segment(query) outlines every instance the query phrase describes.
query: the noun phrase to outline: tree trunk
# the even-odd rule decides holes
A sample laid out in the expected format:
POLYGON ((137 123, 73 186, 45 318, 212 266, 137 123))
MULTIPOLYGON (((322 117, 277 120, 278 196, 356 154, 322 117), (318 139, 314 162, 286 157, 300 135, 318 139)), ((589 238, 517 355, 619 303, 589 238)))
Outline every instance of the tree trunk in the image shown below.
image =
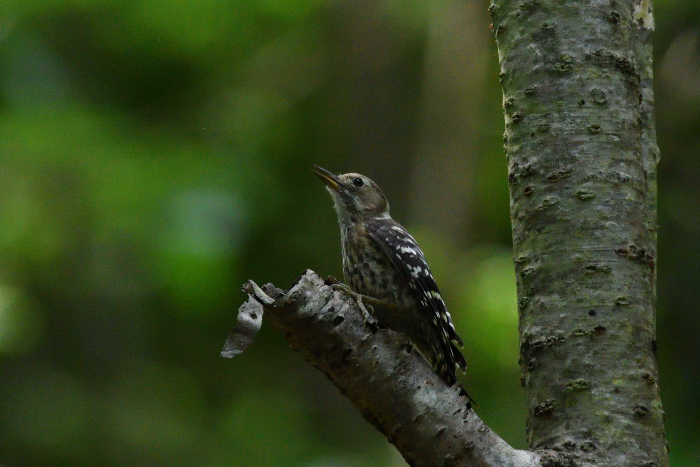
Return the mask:
POLYGON ((499 51, 506 120, 505 147, 509 170, 514 251, 519 299, 522 379, 528 402, 527 434, 530 448, 568 452, 574 459, 598 465, 668 465, 658 381, 655 332, 656 166, 658 155, 654 131, 650 39, 653 22, 649 0, 592 0, 588 1, 530 0, 496 0, 490 8, 499 51))
POLYGON ((354 301, 308 270, 286 293, 269 284, 262 289, 250 281, 244 288, 252 298, 240 308, 238 325, 231 333, 221 356, 236 356, 251 343, 264 314, 307 360, 325 374, 373 425, 393 443, 411 465, 419 466, 548 467, 595 466, 669 466, 658 383, 655 331, 656 167, 658 156, 654 130, 650 36, 654 25, 649 0, 593 0, 585 2, 550 0, 498 0, 490 7, 499 50, 506 120, 505 147, 509 169, 514 251, 519 301, 522 380, 527 396, 529 413, 526 425, 530 451, 514 450, 487 427, 470 408, 462 389, 446 385, 402 336, 362 317, 354 301))

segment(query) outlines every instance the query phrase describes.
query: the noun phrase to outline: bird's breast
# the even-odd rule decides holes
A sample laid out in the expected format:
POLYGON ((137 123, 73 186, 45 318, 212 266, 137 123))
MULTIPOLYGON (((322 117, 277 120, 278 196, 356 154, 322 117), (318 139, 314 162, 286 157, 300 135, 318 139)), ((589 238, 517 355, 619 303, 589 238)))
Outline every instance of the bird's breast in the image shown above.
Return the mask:
POLYGON ((412 295, 406 283, 389 259, 379 248, 367 233, 366 228, 360 224, 346 230, 343 236, 343 270, 346 282, 352 289, 361 294, 382 300, 387 300, 395 304, 399 307, 411 306, 412 295))

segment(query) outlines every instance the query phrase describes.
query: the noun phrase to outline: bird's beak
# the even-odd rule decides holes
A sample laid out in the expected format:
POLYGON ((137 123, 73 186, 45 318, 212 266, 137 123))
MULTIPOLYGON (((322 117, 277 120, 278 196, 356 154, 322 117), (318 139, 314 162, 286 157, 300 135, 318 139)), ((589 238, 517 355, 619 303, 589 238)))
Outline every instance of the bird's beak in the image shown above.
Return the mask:
POLYGON ((325 183, 328 188, 338 191, 340 187, 340 182, 337 176, 327 170, 315 165, 314 164, 314 169, 311 170, 325 183))

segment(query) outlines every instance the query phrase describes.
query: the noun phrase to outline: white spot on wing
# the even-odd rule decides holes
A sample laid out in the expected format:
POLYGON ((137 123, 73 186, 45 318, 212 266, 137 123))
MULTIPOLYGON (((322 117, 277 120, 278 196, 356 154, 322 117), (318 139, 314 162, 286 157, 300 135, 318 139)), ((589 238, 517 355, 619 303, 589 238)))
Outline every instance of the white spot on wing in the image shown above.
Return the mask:
POLYGON ((422 269, 420 266, 412 266, 409 264, 407 264, 407 268, 411 271, 411 276, 416 279, 420 276, 422 269))
POLYGON ((409 246, 405 247, 399 247, 399 250, 403 253, 409 253, 413 256, 415 256, 417 255, 417 251, 413 247, 409 246))

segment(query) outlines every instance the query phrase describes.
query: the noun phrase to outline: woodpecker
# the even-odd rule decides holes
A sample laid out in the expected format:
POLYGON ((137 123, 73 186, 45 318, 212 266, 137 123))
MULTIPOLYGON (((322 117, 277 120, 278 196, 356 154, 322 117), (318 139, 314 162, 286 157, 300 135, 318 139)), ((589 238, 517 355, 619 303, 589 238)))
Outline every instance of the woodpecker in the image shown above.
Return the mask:
MULTIPOLYGON (((392 330, 405 334, 442 379, 450 386, 457 382, 455 369, 466 370, 466 361, 457 346, 463 346, 462 340, 457 333, 423 253, 415 240, 404 227, 391 218, 387 199, 378 185, 367 177, 356 173, 337 175, 315 165, 313 172, 324 182, 333 199, 341 231, 343 271, 346 283, 356 295, 373 305, 373 313, 380 322, 392 330)), ((357 301, 363 311, 362 301, 357 301)))

